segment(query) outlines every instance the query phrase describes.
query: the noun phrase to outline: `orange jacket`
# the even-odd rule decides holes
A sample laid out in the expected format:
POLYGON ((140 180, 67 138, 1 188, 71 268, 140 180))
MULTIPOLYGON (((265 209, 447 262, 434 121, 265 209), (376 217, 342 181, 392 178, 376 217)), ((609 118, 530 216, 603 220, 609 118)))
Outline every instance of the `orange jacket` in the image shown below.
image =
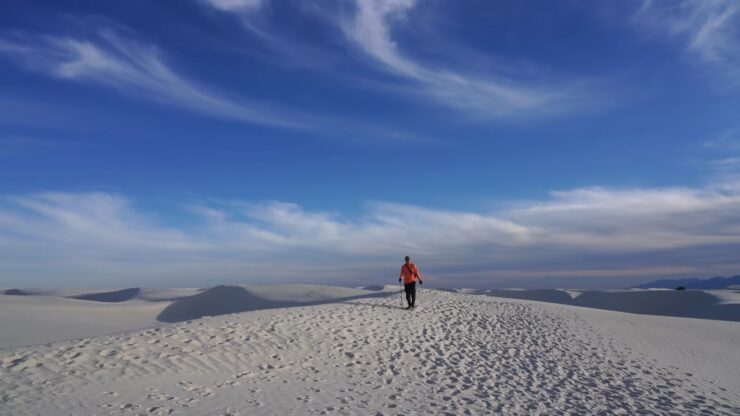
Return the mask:
POLYGON ((421 276, 417 267, 413 262, 408 264, 404 264, 401 268, 400 276, 399 277, 403 279, 404 284, 409 284, 421 280, 421 276))

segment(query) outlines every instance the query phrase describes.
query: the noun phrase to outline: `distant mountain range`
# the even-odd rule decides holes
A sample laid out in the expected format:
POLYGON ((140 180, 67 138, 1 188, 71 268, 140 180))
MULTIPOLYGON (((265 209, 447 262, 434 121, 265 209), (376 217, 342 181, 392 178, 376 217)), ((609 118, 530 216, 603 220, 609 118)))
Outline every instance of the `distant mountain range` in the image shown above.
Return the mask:
POLYGON ((734 285, 740 285, 740 275, 730 277, 715 277, 707 279, 694 278, 678 279, 665 279, 648 282, 634 287, 635 288, 645 289, 654 288, 663 288, 674 289, 680 286, 682 286, 688 289, 720 289, 727 288, 734 285))

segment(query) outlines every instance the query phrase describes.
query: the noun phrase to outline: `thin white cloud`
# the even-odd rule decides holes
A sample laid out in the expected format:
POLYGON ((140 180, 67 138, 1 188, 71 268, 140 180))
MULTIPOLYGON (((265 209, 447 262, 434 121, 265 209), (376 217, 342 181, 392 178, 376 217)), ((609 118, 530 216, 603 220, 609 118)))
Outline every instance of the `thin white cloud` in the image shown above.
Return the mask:
POLYGON ((202 2, 211 6, 219 10, 230 12, 247 12, 261 8, 264 2, 263 0, 201 0, 202 2))
POLYGON ((708 140, 704 143, 707 151, 711 153, 712 158, 708 160, 707 165, 710 171, 717 176, 726 180, 732 181, 740 176, 740 129, 734 128, 725 130, 712 139, 708 140))
POLYGON ((60 79, 97 84, 112 88, 124 94, 141 96, 153 101, 167 104, 211 116, 250 123, 290 128, 308 128, 311 124, 309 115, 265 103, 231 99, 219 94, 180 75, 163 60, 160 52, 155 46, 130 39, 109 30, 101 30, 93 37, 83 39, 65 36, 42 36, 22 35, 13 40, 0 40, 0 52, 9 55, 35 71, 60 79))
POLYGON ((715 137, 705 142, 705 146, 710 149, 721 151, 736 151, 740 152, 740 129, 735 128, 733 129, 728 129, 721 132, 715 137))
POLYGON ((512 217, 530 225, 541 227, 545 232, 542 236, 543 241, 583 248, 596 247, 611 250, 655 250, 740 242, 740 205, 740 195, 734 187, 717 186, 702 189, 675 188, 625 190, 614 190, 599 188, 587 188, 564 192, 554 192, 552 200, 523 207, 512 212, 512 217))
POLYGON ((740 3, 734 0, 669 0, 661 1, 645 0, 635 16, 641 28, 649 33, 665 36, 679 40, 688 54, 721 75, 720 87, 740 88, 740 3))
POLYGON ((10 231, 24 241, 41 241, 54 244, 67 245, 67 248, 59 247, 64 251, 83 248, 94 252, 100 249, 114 250, 118 249, 129 250, 139 247, 139 249, 176 250, 200 247, 199 243, 177 229, 164 227, 133 208, 128 200, 118 195, 98 192, 78 194, 54 192, 24 196, 12 196, 4 198, 8 203, 17 207, 19 212, 4 211, 0 224, 4 231, 10 231))
POLYGON ((10 283, 13 272, 53 282, 55 274, 76 275, 92 284, 97 276, 117 276, 125 270, 136 283, 152 276, 167 280, 176 275, 198 284, 215 281, 259 279, 321 280, 339 277, 354 282, 376 273, 393 273, 395 264, 388 264, 407 254, 419 257, 438 284, 464 286, 466 276, 475 276, 476 285, 486 283, 484 278, 568 276, 627 276, 695 271, 710 273, 732 272, 740 242, 740 183, 700 188, 666 188, 619 190, 600 188, 586 188, 554 193, 546 200, 515 204, 506 209, 484 213, 443 210, 388 203, 373 203, 360 217, 348 218, 336 213, 306 210, 297 204, 278 202, 249 203, 237 202, 206 203, 192 206, 193 218, 184 225, 169 225, 121 196, 102 193, 51 193, 4 197, 0 203, 0 279, 10 283))
POLYGON ((151 101, 218 118, 255 124, 323 133, 325 137, 351 141, 418 141, 427 139, 386 123, 380 124, 365 119, 340 116, 333 116, 295 109, 289 106, 228 96, 195 82, 180 74, 167 64, 157 47, 123 36, 112 30, 101 30, 94 37, 78 38, 63 36, 36 36, 25 34, 14 39, 0 39, 0 54, 5 54, 34 71, 59 79, 105 86, 126 95, 142 97, 151 101))
MULTIPOLYGON (((338 27, 349 42, 353 53, 359 48, 364 56, 369 56, 380 69, 398 78, 404 83, 393 82, 386 86, 374 90, 405 94, 426 103, 430 101, 457 110, 466 117, 477 119, 505 119, 528 118, 589 111, 602 107, 606 101, 604 88, 599 88, 598 82, 589 79, 567 80, 551 80, 543 83, 541 79, 517 80, 508 75, 517 72, 511 68, 501 68, 495 73, 471 74, 459 69, 444 69, 425 62, 418 62, 403 54, 392 34, 395 25, 413 25, 406 17, 407 12, 418 4, 416 0, 356 0, 354 13, 349 18, 341 11, 342 7, 325 7, 299 8, 302 12, 309 13, 319 23, 338 27)), ((276 29, 274 22, 269 23, 241 10, 231 10, 213 5, 218 10, 229 12, 241 18, 244 27, 257 36, 268 47, 272 49, 283 58, 301 61, 300 66, 325 70, 328 61, 338 65, 338 50, 330 54, 300 40, 284 38, 276 29)), ((456 60, 454 52, 447 57, 448 63, 456 60)), ((371 81, 371 85, 376 86, 378 81, 371 81)), ((355 85, 363 83, 353 79, 355 85)))
POLYGON ((0 137, 0 157, 5 156, 14 156, 43 151, 47 151, 52 150, 56 151, 75 148, 86 145, 80 141, 60 140, 53 140, 44 138, 23 136, 8 136, 6 137, 0 137))
POLYGON ((740 170, 740 157, 729 157, 727 158, 717 159, 710 161, 710 165, 714 168, 723 171, 735 171, 740 170))
POLYGON ((467 74, 463 71, 439 69, 426 63, 417 62, 404 55, 391 35, 394 25, 414 25, 406 19, 406 13, 418 4, 416 0, 356 0, 356 12, 353 18, 342 22, 342 28, 348 38, 391 73, 408 79, 416 83, 415 92, 449 106, 456 108, 476 117, 490 118, 543 115, 565 113, 592 108, 601 102, 588 91, 594 87, 591 82, 581 81, 552 82, 548 85, 539 85, 535 82, 517 80, 491 73, 484 77, 467 74))

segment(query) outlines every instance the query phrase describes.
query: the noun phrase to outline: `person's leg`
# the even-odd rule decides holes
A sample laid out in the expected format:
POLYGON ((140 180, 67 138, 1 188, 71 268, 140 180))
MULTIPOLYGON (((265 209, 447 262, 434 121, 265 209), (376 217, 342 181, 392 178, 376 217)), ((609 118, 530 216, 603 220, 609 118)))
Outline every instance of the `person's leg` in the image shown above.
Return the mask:
POLYGON ((412 308, 415 306, 416 290, 416 282, 412 282, 410 286, 411 286, 411 294, 410 298, 411 298, 410 304, 412 308))
POLYGON ((412 298, 412 285, 414 284, 406 284, 404 285, 406 300, 407 302, 409 307, 411 307, 413 303, 412 298))

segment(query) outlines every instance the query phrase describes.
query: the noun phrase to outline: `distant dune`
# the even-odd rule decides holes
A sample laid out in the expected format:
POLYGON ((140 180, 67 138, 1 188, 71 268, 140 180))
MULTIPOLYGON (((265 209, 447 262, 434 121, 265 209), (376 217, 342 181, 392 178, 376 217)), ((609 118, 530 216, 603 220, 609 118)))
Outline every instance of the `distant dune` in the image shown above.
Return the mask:
POLYGON ((489 296, 547 302, 623 312, 642 314, 736 321, 740 321, 740 294, 729 291, 712 291, 690 290, 681 291, 671 290, 632 290, 598 291, 588 290, 584 291, 564 290, 524 290, 511 289, 507 290, 493 290, 485 292, 489 296))
POLYGON ((97 291, 89 289, 6 289, 0 297, 0 348, 21 346, 80 337, 85 337, 159 326, 165 323, 180 322, 204 317, 267 309, 314 305, 389 296, 398 288, 391 286, 376 286, 369 289, 361 289, 331 286, 294 284, 290 285, 261 285, 219 286, 208 289, 181 288, 177 289, 152 289, 132 288, 110 291, 97 291))
POLYGON ((137 296, 141 292, 141 288, 131 288, 120 290, 107 292, 89 293, 70 297, 74 299, 102 302, 123 302, 131 299, 137 296))
POLYGON ((254 286, 218 286, 195 295, 178 299, 164 309, 156 318, 161 322, 178 322, 195 319, 205 316, 214 316, 255 310, 302 306, 314 305, 332 302, 338 302, 370 297, 387 296, 387 294, 377 292, 384 290, 382 286, 375 287, 371 290, 330 287, 324 287, 316 285, 254 286))
POLYGON ((680 286, 682 286, 687 289, 720 289, 727 288, 734 285, 740 285, 740 275, 730 277, 716 277, 708 279, 693 278, 681 279, 667 279, 652 281, 634 287, 636 288, 645 289, 655 288, 674 289, 680 286))
POLYGON ((539 301, 555 303, 569 303, 573 301, 569 294, 563 291, 554 289, 534 289, 532 290, 492 290, 485 293, 491 296, 503 297, 519 299, 539 301))

